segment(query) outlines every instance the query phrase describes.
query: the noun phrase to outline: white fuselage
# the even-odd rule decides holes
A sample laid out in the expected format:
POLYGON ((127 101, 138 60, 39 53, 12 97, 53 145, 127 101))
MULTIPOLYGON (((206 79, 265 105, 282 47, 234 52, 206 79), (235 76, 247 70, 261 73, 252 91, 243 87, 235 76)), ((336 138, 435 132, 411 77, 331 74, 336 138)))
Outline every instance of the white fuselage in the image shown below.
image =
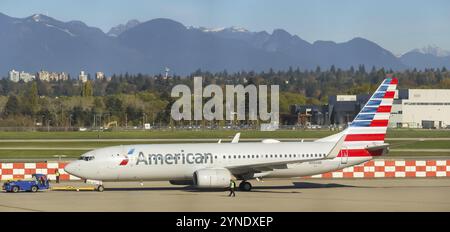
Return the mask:
POLYGON ((83 155, 86 159, 73 162, 66 166, 66 170, 71 174, 81 178, 105 181, 184 180, 192 179, 193 174, 196 170, 208 168, 224 168, 232 170, 235 175, 246 175, 248 170, 247 166, 263 166, 252 177, 274 178, 281 177, 296 177, 312 175, 340 169, 344 167, 357 164, 371 159, 371 157, 352 157, 344 159, 340 157, 329 159, 325 158, 336 143, 328 142, 291 142, 269 143, 253 143, 219 144, 215 143, 187 144, 127 145, 110 147, 93 150, 83 155), (286 163, 276 166, 277 162, 286 163), (272 168, 267 169, 268 162, 272 168), (242 173, 239 172, 242 167, 242 173))

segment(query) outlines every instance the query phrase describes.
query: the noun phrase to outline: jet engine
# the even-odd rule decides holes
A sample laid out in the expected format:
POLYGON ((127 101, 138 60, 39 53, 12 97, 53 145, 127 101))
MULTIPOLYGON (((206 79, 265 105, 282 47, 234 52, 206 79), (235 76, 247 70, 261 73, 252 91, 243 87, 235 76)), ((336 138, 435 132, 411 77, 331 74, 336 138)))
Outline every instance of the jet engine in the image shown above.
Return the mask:
POLYGON ((195 171, 193 175, 194 185, 195 185, 199 188, 223 188, 228 186, 231 178, 231 174, 228 169, 220 168, 205 168, 207 169, 202 169, 195 171))

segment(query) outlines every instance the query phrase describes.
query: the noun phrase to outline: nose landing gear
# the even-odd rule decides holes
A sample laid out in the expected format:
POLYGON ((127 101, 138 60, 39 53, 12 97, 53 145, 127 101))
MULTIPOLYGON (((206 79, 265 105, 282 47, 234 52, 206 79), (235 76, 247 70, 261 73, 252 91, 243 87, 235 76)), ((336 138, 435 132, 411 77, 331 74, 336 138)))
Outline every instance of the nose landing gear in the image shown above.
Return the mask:
POLYGON ((251 191, 252 187, 251 183, 246 181, 242 181, 239 185, 239 190, 244 191, 251 191))
POLYGON ((96 188, 97 191, 99 192, 103 192, 104 190, 104 186, 102 185, 98 185, 96 188))

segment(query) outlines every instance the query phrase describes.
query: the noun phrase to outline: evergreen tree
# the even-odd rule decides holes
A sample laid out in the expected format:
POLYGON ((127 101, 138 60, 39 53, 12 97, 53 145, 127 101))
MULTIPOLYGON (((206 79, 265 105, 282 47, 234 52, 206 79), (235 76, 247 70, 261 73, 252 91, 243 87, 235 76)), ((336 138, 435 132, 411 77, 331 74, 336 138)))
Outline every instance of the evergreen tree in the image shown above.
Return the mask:
POLYGON ((33 117, 37 112, 39 109, 39 105, 38 100, 39 100, 37 83, 35 82, 32 83, 28 96, 29 94, 29 98, 30 110, 33 117))
POLYGON ((86 81, 83 85, 82 92, 82 96, 85 97, 93 96, 93 89, 91 81, 87 80, 89 81, 86 81))
POLYGON ((19 109, 19 102, 18 98, 14 95, 9 96, 9 97, 4 109, 4 115, 7 116, 13 116, 18 115, 20 110, 19 109))

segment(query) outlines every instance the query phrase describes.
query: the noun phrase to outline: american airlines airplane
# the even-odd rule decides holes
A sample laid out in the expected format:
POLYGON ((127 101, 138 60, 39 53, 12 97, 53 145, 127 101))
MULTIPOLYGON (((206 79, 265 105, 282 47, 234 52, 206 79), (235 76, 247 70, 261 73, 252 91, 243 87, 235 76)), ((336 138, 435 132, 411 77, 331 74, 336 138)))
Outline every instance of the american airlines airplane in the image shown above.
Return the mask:
POLYGON ((263 178, 300 177, 324 173, 341 169, 368 161, 377 156, 386 154, 389 146, 384 141, 396 87, 398 82, 396 78, 388 77, 383 82, 347 128, 339 133, 310 142, 282 142, 272 139, 268 139, 258 142, 238 143, 239 133, 231 143, 211 143, 127 145, 102 148, 93 150, 81 155, 80 159, 66 165, 65 172, 83 179, 88 183, 95 184, 98 191, 104 191, 103 181, 157 181, 166 180, 175 185, 193 185, 199 188, 223 188, 228 186, 230 179, 235 178, 242 181, 239 186, 240 190, 250 191, 252 186, 249 180, 263 178))

